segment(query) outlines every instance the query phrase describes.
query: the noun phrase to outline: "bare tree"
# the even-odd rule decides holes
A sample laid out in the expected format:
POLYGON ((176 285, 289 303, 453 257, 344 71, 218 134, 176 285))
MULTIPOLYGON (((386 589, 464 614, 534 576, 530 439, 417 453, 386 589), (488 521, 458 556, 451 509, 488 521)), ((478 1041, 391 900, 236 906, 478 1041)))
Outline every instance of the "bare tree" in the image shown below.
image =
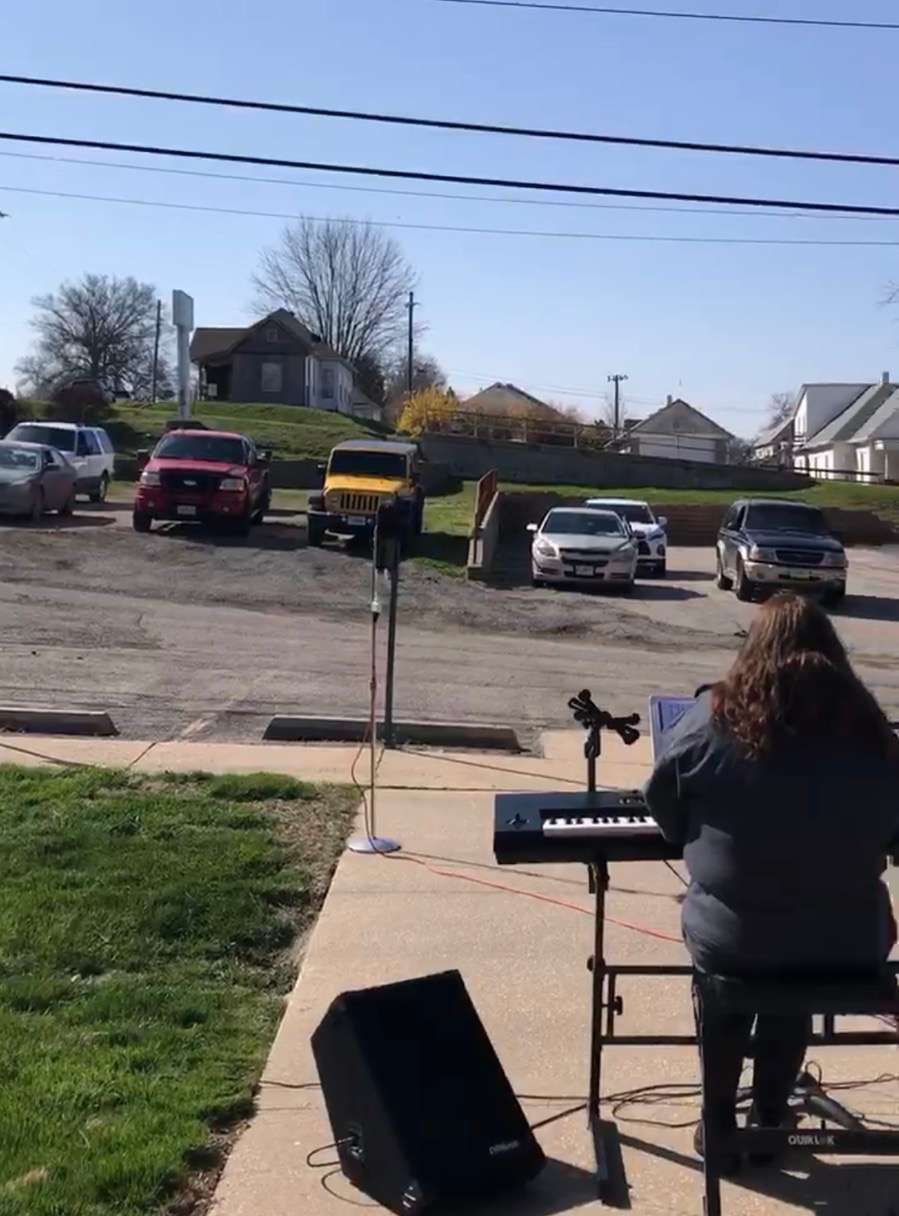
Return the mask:
POLYGON ((795 403, 795 394, 788 391, 772 392, 767 408, 769 426, 774 426, 791 418, 795 403))
POLYGON ((304 218, 284 229, 278 244, 263 251, 253 280, 260 310, 283 307, 294 313, 306 326, 353 363, 365 355, 383 358, 387 351, 397 345, 408 323, 407 298, 415 283, 415 275, 395 240, 371 225, 341 220, 316 221, 304 218))
MULTIPOLYGON (((615 413, 614 399, 611 393, 606 393, 604 399, 600 417, 610 428, 614 428, 616 420, 615 413)), ((618 424, 620 430, 624 430, 626 422, 633 420, 633 414, 629 411, 623 392, 620 397, 618 424)))
MULTIPOLYGON (((152 285, 141 283, 130 277, 124 279, 87 273, 78 283, 63 283, 56 292, 35 298, 32 302, 38 311, 30 323, 38 335, 33 352, 15 366, 23 384, 38 395, 48 395, 60 382, 73 378, 92 379, 109 392, 126 392, 135 397, 147 393, 151 379, 156 319, 156 290, 152 285)), ((164 346, 160 351, 159 379, 165 383, 171 376, 164 346)))

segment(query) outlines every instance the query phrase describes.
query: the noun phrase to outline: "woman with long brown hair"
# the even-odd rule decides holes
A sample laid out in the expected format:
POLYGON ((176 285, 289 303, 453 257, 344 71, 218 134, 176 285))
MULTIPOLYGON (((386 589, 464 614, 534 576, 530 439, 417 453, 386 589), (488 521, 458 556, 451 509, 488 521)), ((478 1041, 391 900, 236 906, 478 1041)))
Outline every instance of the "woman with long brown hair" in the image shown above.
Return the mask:
MULTIPOLYGON (((681 719, 646 788, 647 803, 667 839, 682 845, 691 880, 683 909, 683 937, 698 971, 736 977, 870 972, 880 967, 896 942, 896 928, 882 875, 889 846, 899 838, 899 742, 873 696, 855 674, 829 618, 812 600, 779 593, 760 608, 739 656, 725 679, 708 690, 681 719)), ((781 1126, 808 1043, 810 1018, 758 1017, 753 1120, 763 1126, 781 1126)), ((723 1132, 734 1128, 736 1093, 752 1030, 752 1019, 736 1015, 705 1031, 707 1050, 715 1056, 713 1115, 723 1132)))

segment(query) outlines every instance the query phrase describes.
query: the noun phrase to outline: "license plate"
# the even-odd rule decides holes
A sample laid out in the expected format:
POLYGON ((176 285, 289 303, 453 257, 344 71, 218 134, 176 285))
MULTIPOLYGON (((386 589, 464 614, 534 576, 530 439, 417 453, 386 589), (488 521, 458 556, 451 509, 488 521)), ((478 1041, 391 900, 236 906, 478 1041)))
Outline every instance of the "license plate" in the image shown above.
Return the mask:
POLYGON ((575 576, 580 577, 593 577, 595 573, 595 569, 592 566, 576 565, 574 569, 575 576))
POLYGON ((812 581, 816 578, 813 572, 806 570, 792 570, 789 574, 789 578, 794 581, 812 581))
POLYGON ((347 522, 349 526, 364 526, 368 523, 368 519, 364 516, 352 515, 347 517, 347 522))
POLYGON ((177 515, 185 517, 192 517, 197 515, 197 507, 193 505, 178 505, 176 510, 177 515))

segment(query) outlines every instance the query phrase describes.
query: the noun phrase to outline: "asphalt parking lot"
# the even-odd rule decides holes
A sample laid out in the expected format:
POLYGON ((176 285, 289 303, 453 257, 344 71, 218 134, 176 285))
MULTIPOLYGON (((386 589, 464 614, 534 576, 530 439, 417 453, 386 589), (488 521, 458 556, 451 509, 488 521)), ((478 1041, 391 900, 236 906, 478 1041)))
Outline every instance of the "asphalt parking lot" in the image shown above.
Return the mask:
MULTIPOLYGON (((49 517, 40 527, 0 524, 0 624, 3 640, 0 703, 107 708, 124 736, 139 738, 259 738, 271 714, 289 712, 362 715, 367 701, 370 568, 364 553, 306 548, 302 517, 271 518, 246 540, 175 524, 141 537, 130 529, 127 509, 80 507, 70 522, 49 517)), ((712 550, 674 548, 665 582, 640 582, 633 597, 470 584, 413 561, 403 566, 399 619, 397 709, 403 716, 495 722, 529 728, 567 722, 566 698, 586 685, 615 711, 642 710, 650 693, 689 691, 723 672, 755 610, 714 587, 712 550)), ((899 548, 851 551, 850 596, 834 617, 860 671, 893 717, 899 717, 899 548)))

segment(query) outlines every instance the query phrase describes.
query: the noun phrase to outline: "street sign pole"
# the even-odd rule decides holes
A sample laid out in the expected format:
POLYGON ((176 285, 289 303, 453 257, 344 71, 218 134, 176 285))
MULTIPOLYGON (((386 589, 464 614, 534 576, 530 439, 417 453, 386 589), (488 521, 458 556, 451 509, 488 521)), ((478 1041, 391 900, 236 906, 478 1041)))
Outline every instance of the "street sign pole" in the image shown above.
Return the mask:
POLYGON ((178 410, 179 419, 183 421, 189 420, 191 416, 190 383, 190 336, 194 326, 194 299, 186 293, 175 289, 172 298, 172 319, 177 332, 178 410))

